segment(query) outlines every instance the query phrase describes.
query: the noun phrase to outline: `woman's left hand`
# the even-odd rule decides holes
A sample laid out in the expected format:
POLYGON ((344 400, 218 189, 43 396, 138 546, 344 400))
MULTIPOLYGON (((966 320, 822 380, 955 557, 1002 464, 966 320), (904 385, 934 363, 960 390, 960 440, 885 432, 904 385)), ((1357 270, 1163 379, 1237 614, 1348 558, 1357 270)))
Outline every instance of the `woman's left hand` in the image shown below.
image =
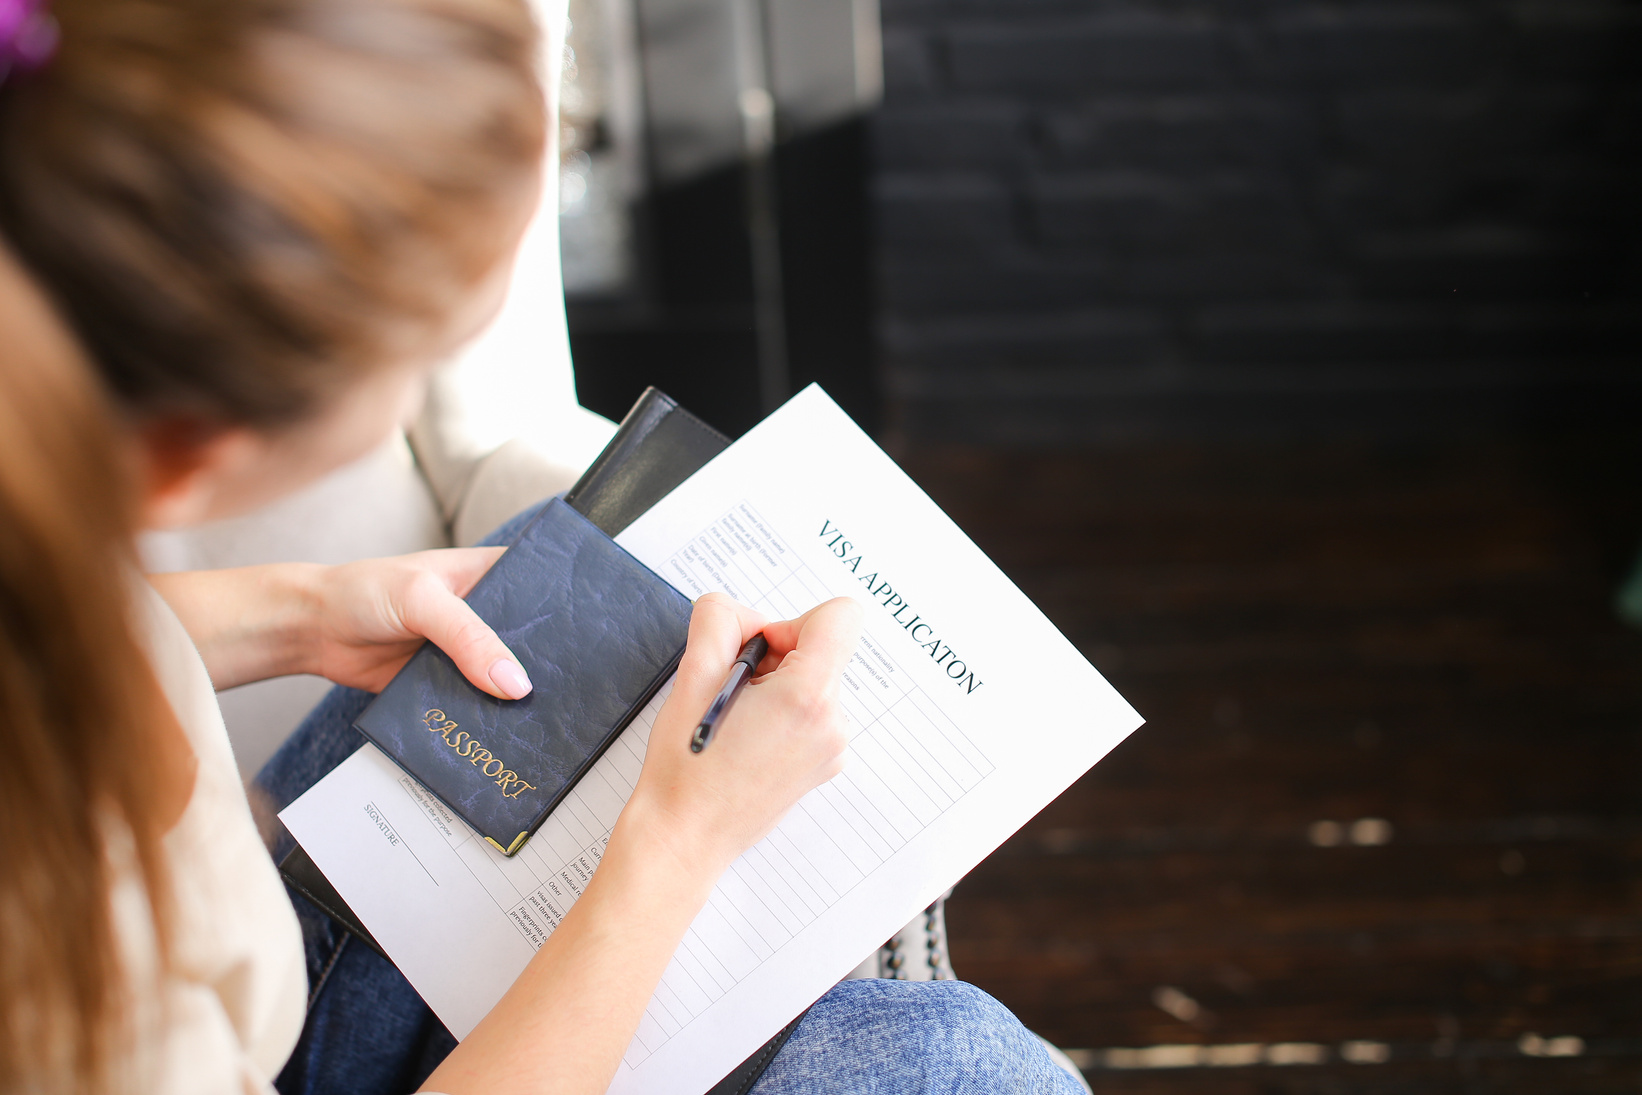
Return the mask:
POLYGON ((379 692, 426 639, 441 647, 475 686, 499 698, 520 699, 532 689, 524 669, 491 629, 462 599, 506 549, 489 547, 438 550, 332 566, 284 564, 150 576, 150 581, 177 613, 202 655, 217 689, 276 676, 309 672, 352 687, 379 692))
POLYGON ((532 690, 527 675, 507 647, 463 599, 506 549, 484 547, 427 551, 404 556, 362 561, 324 569, 319 585, 320 603, 315 649, 317 664, 313 672, 336 682, 370 691, 380 691, 426 639, 446 652, 472 684, 499 698, 520 699, 532 690))

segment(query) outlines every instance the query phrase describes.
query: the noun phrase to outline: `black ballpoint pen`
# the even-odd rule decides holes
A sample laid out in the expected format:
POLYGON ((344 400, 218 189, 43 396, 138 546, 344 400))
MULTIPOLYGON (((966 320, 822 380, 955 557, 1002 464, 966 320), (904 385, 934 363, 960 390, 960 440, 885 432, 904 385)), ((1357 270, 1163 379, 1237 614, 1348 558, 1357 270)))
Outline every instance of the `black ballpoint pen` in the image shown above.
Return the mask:
POLYGON ((756 667, 768 651, 768 643, 760 633, 746 643, 732 665, 726 680, 703 716, 691 739, 690 748, 693 753, 701 753, 710 742, 717 724, 728 712, 735 699, 756 671, 756 667))

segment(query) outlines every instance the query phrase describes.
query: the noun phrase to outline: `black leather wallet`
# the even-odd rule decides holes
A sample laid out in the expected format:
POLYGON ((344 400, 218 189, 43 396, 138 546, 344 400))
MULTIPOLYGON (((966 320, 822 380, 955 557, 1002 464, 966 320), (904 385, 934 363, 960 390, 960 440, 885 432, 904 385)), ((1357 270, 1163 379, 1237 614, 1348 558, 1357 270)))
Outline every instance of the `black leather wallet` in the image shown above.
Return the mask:
POLYGON ((712 428, 654 387, 648 387, 623 419, 611 441, 567 493, 564 500, 612 538, 730 444, 729 438, 712 428))

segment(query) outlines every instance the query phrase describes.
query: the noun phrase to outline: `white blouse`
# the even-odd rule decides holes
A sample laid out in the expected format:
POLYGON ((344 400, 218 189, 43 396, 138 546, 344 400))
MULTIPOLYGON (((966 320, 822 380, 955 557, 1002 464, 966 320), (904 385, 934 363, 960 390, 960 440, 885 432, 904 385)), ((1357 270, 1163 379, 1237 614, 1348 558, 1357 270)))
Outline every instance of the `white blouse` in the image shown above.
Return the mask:
POLYGON ((196 783, 183 815, 163 841, 175 897, 172 966, 156 984, 153 924, 132 857, 116 846, 115 918, 132 973, 138 1038, 129 1076, 142 1076, 139 1089, 178 1095, 272 1094, 272 1082, 294 1049, 305 1018, 307 981, 300 929, 291 903, 254 823, 207 670, 180 621, 148 583, 139 581, 136 623, 160 682, 198 758, 196 783))

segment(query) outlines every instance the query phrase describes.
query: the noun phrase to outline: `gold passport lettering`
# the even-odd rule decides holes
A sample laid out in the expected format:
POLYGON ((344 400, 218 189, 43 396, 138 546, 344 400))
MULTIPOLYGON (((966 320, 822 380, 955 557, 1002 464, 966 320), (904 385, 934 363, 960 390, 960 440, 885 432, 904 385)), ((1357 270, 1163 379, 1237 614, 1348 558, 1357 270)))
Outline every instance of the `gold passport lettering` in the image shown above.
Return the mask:
POLYGON ((525 781, 467 732, 458 730, 458 723, 448 719, 445 712, 439 709, 429 709, 423 717, 427 730, 438 735, 460 756, 466 758, 487 777, 493 779, 505 798, 516 798, 526 790, 535 790, 536 786, 525 781))

